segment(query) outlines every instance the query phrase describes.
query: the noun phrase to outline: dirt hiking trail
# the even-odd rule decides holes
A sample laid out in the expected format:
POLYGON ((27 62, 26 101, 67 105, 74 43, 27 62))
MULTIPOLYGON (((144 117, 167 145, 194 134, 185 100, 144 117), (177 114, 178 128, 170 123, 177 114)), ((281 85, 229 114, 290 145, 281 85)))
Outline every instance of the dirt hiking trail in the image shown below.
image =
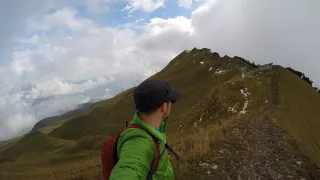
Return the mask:
POLYGON ((287 179, 301 180, 314 179, 320 179, 320 171, 318 167, 298 151, 298 147, 292 138, 288 135, 270 119, 270 115, 276 110, 280 100, 279 93, 279 85, 278 74, 275 74, 272 79, 271 91, 272 97, 272 104, 259 115, 255 115, 249 118, 236 122, 235 128, 231 128, 229 132, 225 133, 229 135, 228 141, 222 142, 217 145, 213 152, 213 156, 204 162, 199 162, 199 167, 206 172, 206 179, 214 179, 245 180, 249 179, 256 180, 274 179, 272 180, 287 179))

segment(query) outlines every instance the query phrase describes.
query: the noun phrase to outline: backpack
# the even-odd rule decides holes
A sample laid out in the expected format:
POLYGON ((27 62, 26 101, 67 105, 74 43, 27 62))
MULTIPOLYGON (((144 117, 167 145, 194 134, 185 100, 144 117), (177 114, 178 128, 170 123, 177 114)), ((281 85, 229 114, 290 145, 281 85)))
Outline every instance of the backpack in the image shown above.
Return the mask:
MULTIPOLYGON (((139 125, 135 124, 133 124, 121 130, 113 136, 107 139, 107 141, 103 144, 101 153, 101 157, 102 175, 104 180, 108 180, 112 170, 118 161, 117 150, 117 143, 118 139, 121 134, 121 133, 130 128, 144 129, 139 125)), ((152 176, 156 171, 158 167, 159 162, 160 150, 158 140, 150 134, 152 137, 156 147, 155 149, 154 158, 152 162, 151 169, 148 175, 147 179, 152 179, 152 176)))

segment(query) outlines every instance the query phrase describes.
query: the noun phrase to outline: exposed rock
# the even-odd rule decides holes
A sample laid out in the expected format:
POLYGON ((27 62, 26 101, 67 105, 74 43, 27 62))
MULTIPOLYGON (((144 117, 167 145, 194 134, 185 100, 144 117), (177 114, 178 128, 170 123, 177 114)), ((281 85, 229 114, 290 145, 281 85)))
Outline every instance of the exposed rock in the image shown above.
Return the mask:
POLYGON ((219 53, 215 52, 214 51, 213 56, 219 57, 220 59, 220 57, 219 53))
POLYGON ((213 164, 212 168, 215 170, 219 169, 218 168, 218 165, 214 164, 213 164))
POLYGON ((8 157, 0 157, 0 163, 6 162, 10 160, 8 157))

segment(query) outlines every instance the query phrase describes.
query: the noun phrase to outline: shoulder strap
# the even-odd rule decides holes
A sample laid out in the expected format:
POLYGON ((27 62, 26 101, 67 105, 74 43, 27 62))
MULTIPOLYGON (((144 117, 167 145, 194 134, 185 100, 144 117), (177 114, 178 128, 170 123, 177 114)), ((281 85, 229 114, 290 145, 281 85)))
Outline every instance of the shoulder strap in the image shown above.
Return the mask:
POLYGON ((160 150, 158 140, 154 137, 153 136, 153 140, 154 142, 156 147, 155 150, 154 159, 153 159, 150 172, 148 173, 147 180, 152 180, 152 177, 153 175, 157 170, 159 163, 160 150))
POLYGON ((175 160, 180 160, 180 156, 167 144, 165 144, 165 148, 168 149, 169 152, 173 154, 173 156, 177 159, 175 160))
MULTIPOLYGON (((147 177, 147 180, 152 180, 152 176, 157 170, 159 163, 160 151, 159 142, 158 144, 158 139, 151 134, 140 126, 141 125, 135 124, 131 124, 133 125, 130 125, 120 131, 120 134, 126 130, 130 128, 134 128, 141 129, 145 130, 153 139, 153 141, 155 145, 155 150, 154 157, 152 161, 151 167, 147 177)), ((114 150, 114 157, 116 161, 117 159, 116 163, 118 161, 117 152, 117 145, 116 143, 114 150)))

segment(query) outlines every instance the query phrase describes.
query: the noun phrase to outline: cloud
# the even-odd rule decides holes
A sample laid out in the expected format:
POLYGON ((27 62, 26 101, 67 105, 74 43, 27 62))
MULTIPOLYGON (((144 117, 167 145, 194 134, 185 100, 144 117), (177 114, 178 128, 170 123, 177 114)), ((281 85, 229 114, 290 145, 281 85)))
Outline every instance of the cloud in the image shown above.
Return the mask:
MULTIPOLYGON (((118 74, 126 65, 126 68, 130 67, 131 61, 124 63, 127 59, 126 55, 130 53, 135 33, 131 29, 123 28, 119 29, 115 28, 102 27, 88 19, 81 17, 72 9, 62 9, 47 15, 40 19, 37 23, 31 26, 37 33, 41 31, 45 32, 50 31, 51 35, 39 35, 39 42, 36 44, 37 48, 33 50, 25 49, 15 51, 12 62, 12 67, 18 75, 33 70, 33 73, 26 75, 24 80, 32 81, 38 75, 37 81, 44 81, 51 79, 63 77, 65 79, 73 81, 96 78, 107 75, 118 74), (20 63, 24 65, 22 69, 20 63)), ((131 71, 138 71, 136 70, 128 70, 131 71)))
POLYGON ((107 13, 109 10, 111 5, 123 4, 126 0, 67 0, 69 1, 61 0, 48 0, 44 1, 34 0, 28 0, 27 5, 21 4, 21 2, 16 0, 2 0, 0 8, 0 22, 4 22, 5 26, 1 26, 0 31, 0 53, 6 53, 10 52, 10 48, 14 45, 15 38, 25 33, 25 29, 29 24, 28 18, 35 16, 41 16, 45 13, 55 10, 63 8, 77 7, 81 7, 89 13, 98 14, 107 13))
POLYGON ((131 12, 139 10, 147 12, 152 12, 159 8, 164 7, 165 1, 166 0, 128 0, 128 4, 127 5, 123 10, 129 10, 127 11, 131 12))
POLYGON ((34 98, 45 97, 55 95, 65 95, 83 92, 86 90, 93 88, 97 86, 105 85, 110 82, 105 78, 99 78, 95 80, 88 80, 82 83, 70 83, 66 82, 65 83, 63 79, 60 79, 56 78, 51 80, 43 82, 44 83, 35 84, 31 89, 31 97, 34 98))
MULTIPOLYGON (((139 36, 130 28, 105 27, 79 15, 75 9, 63 8, 41 17, 35 18, 35 22, 31 24, 30 28, 34 33, 29 37, 36 37, 37 41, 32 41, 35 48, 30 48, 18 49, 12 54, 11 61, 11 68, 3 72, 6 75, 1 80, 3 95, 1 101, 1 107, 0 112, 2 127, 8 128, 12 128, 11 122, 20 123, 11 131, 18 135, 26 129, 30 129, 29 123, 25 123, 23 130, 18 117, 12 115, 21 113, 20 117, 28 115, 28 120, 34 123, 42 118, 66 111, 74 108, 86 98, 96 99, 109 98, 122 90, 133 86, 155 72, 175 55, 172 51, 166 55, 158 53, 159 57, 153 58, 155 54, 147 53, 143 47, 139 47, 138 42, 143 44, 143 38, 148 36, 149 31, 153 31, 151 27, 139 36), (12 122, 12 118, 17 119, 12 122), (107 87, 110 90, 106 92, 107 87)), ((26 39, 22 38, 21 43, 26 43, 26 39)), ((169 21, 171 26, 175 26, 169 21)))
POLYGON ((12 1, 6 0, 1 2, 0 11, 0 22, 1 22, 6 25, 5 26, 1 26, 0 31, 0 40, 1 38, 0 45, 0 53, 6 51, 4 50, 8 50, 10 46, 9 46, 12 41, 13 37, 16 37, 14 36, 20 32, 18 31, 24 28, 25 24, 25 17, 33 13, 35 9, 40 9, 44 7, 46 3, 40 2, 36 2, 36 0, 30 0, 28 6, 19 6, 17 5, 21 3, 17 1, 12 1), (11 13, 13 12, 18 12, 16 13, 11 13), (7 18, 10 17, 10 20, 7 18))
POLYGON ((23 114, 17 113, 8 118, 11 120, 9 121, 4 124, 3 125, 0 121, 0 140, 6 139, 10 138, 14 136, 21 135, 28 132, 31 127, 33 126, 35 121, 33 116, 29 114, 23 114))
POLYGON ((0 97, 0 108, 2 108, 6 106, 6 99, 5 99, 2 97, 0 97))
POLYGON ((38 21, 34 20, 32 20, 33 24, 32 23, 32 28, 36 29, 45 30, 68 30, 77 31, 82 29, 88 26, 92 26, 92 21, 88 19, 80 18, 79 17, 76 10, 68 8, 65 8, 58 10, 51 14, 48 14, 43 17, 38 21))
POLYGON ((19 40, 16 41, 20 43, 30 44, 34 44, 38 43, 39 39, 39 36, 36 34, 35 34, 31 36, 26 38, 23 38, 19 40))
POLYGON ((111 90, 112 89, 106 88, 105 91, 105 95, 102 97, 105 99, 111 98, 112 96, 111 92, 110 94, 111 90))
POLYGON ((98 14, 107 12, 108 10, 109 12, 109 8, 108 4, 114 1, 110 0, 85 0, 85 4, 88 6, 89 10, 95 13, 99 13, 98 14))
POLYGON ((191 8, 192 4, 192 0, 178 0, 178 5, 181 7, 187 8, 191 8))
POLYGON ((32 71, 34 68, 30 61, 29 56, 31 52, 29 50, 25 50, 27 51, 15 52, 12 56, 12 60, 11 67, 13 72, 18 75, 23 75, 25 73, 32 71))
MULTIPOLYGON (((162 53, 164 54, 157 57, 164 59, 166 54, 171 53, 175 55, 176 53, 185 49, 190 48, 194 45, 193 42, 194 33, 193 28, 191 25, 191 20, 182 16, 178 16, 180 17, 165 19, 157 18, 151 19, 149 23, 144 26, 140 35, 136 39, 137 46, 145 51, 146 49, 150 52, 157 53, 162 53)), ((162 62, 163 60, 158 61, 162 62)))

